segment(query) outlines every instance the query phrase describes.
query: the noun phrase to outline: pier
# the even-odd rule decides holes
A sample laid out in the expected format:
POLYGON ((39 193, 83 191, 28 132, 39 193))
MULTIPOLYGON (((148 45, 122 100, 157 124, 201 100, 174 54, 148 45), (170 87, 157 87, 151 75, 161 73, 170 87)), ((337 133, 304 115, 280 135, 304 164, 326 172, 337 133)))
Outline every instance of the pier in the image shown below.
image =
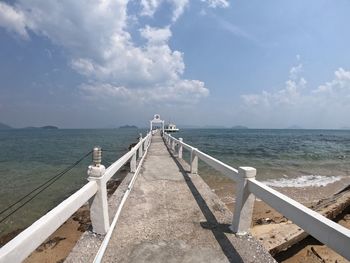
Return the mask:
MULTIPOLYGON (((151 123, 150 132, 143 138, 127 153, 107 168, 103 166, 103 155, 99 147, 93 149, 93 163, 88 169, 88 183, 75 193, 41 218, 0 249, 0 262, 21 262, 74 213, 80 207, 89 201, 92 230, 84 233, 65 262, 275 262, 271 255, 262 247, 261 243, 249 234, 255 197, 259 198, 287 217, 310 234, 345 257, 349 259, 350 231, 256 180, 256 169, 249 167, 240 167, 236 169, 202 152, 198 149, 160 130, 154 130, 151 123), (237 184, 235 207, 233 214, 201 178, 198 169, 198 160, 203 161, 226 176, 232 178, 237 184), (113 195, 107 200, 106 184, 125 163, 130 163, 130 171, 113 195), (190 156, 187 162, 183 158, 183 151, 189 151, 190 156)), ((158 116, 154 121, 163 124, 158 116)))
POLYGON ((274 262, 271 256, 250 236, 242 238, 237 237, 228 229, 232 219, 232 215, 228 210, 197 174, 191 174, 188 166, 171 155, 159 134, 152 137, 152 143, 140 174, 128 199, 103 257, 103 262, 274 262))

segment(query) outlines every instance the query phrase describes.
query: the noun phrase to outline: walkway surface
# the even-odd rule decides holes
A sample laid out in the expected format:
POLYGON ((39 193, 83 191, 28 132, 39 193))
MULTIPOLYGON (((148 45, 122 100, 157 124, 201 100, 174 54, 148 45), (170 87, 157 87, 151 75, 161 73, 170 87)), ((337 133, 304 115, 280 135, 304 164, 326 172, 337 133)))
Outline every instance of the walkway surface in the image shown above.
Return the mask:
POLYGON ((232 262, 275 262, 267 251, 251 236, 238 238, 229 231, 228 227, 232 219, 232 214, 220 200, 210 189, 199 176, 188 173, 188 165, 184 162, 173 157, 169 152, 160 136, 154 136, 142 169, 135 183, 134 187, 125 204, 103 259, 103 262, 232 262))

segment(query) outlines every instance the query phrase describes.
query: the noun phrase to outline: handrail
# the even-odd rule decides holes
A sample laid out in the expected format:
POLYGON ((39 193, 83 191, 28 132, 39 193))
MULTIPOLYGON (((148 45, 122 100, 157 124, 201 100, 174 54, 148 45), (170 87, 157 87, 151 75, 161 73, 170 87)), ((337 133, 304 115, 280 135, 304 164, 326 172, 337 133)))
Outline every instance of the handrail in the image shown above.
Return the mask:
POLYGON ((170 136, 173 140, 179 144, 180 144, 186 149, 190 151, 194 149, 197 149, 195 148, 190 145, 180 141, 181 140, 179 140, 175 138, 170 135, 168 135, 166 132, 165 134, 169 136, 170 136))
POLYGON ((203 152, 192 146, 181 141, 166 133, 164 133, 166 137, 167 136, 168 136, 179 145, 181 145, 186 149, 190 151, 194 151, 197 156, 203 161, 213 168, 227 176, 236 181, 240 178, 236 177, 238 176, 238 170, 232 167, 213 157, 203 152))
POLYGON ((323 243, 349 259, 350 255, 349 249, 350 247, 350 230, 338 224, 316 212, 304 206, 298 202, 284 195, 273 189, 254 179, 248 179, 248 185, 249 191, 265 202, 299 226, 323 243))
POLYGON ((254 196, 259 198, 285 216, 290 219, 296 224, 302 228, 308 233, 346 258, 350 261, 350 230, 332 221, 318 213, 308 208, 296 201, 288 197, 255 179, 256 169, 248 167, 240 167, 238 170, 200 151, 196 148, 190 145, 186 144, 181 140, 175 138, 169 134, 164 133, 165 142, 170 146, 174 141, 178 146, 182 146, 191 152, 191 166, 195 155, 213 168, 228 176, 238 182, 235 211, 233 222, 231 229, 238 234, 246 234, 249 230, 252 216, 254 201, 254 196))
POLYGON ((105 181, 108 181, 119 169, 125 165, 137 151, 140 147, 148 138, 149 134, 147 136, 137 143, 134 147, 115 162, 110 165, 106 170, 103 176, 105 181))
MULTIPOLYGON (((40 218, 10 241, 7 244, 0 248, 0 263, 15 262, 21 262, 27 257, 55 231, 74 213, 91 198, 95 198, 92 203, 97 199, 97 206, 107 204, 106 182, 127 162, 137 154, 137 151, 141 152, 142 147, 148 148, 150 144, 152 134, 149 132, 146 136, 137 143, 134 147, 106 169, 102 176, 97 178, 93 178, 89 177, 90 182, 85 185, 46 214, 40 218), (106 194, 101 196, 101 193, 105 193, 106 194)), ((104 220, 108 221, 108 216, 108 210, 107 213, 103 213, 104 220)), ((96 207, 99 211, 105 209, 101 207, 96 207)), ((144 158, 147 152, 146 150, 141 157, 144 158)), ((94 221, 94 215, 90 215, 92 221, 94 221)), ((141 164, 139 161, 138 170, 141 164)), ((100 214, 96 216, 101 216, 100 214)))
POLYGON ((79 190, 66 199, 53 209, 19 234, 0 249, 0 263, 15 262, 21 262, 35 250, 41 244, 75 212, 97 192, 97 186, 96 182, 89 182, 79 190))
POLYGON ((232 179, 236 181, 238 181, 239 177, 238 176, 238 170, 214 158, 209 155, 202 152, 197 149, 194 149, 195 152, 199 158, 213 168, 227 176, 232 179))

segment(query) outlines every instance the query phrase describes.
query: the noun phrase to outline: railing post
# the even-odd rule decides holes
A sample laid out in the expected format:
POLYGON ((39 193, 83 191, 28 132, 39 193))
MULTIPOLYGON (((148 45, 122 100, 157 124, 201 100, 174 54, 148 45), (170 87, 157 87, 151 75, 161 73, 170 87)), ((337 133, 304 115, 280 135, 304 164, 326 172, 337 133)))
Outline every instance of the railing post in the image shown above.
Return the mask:
POLYGON ((134 153, 130 161, 130 172, 134 173, 135 172, 137 167, 135 166, 137 166, 136 163, 137 156, 136 155, 137 155, 135 151, 135 154, 134 153))
MULTIPOLYGON (((139 153, 138 157, 141 158, 142 158, 143 154, 143 147, 142 142, 139 148, 139 153)), ((139 140, 140 143, 142 140, 142 133, 138 134, 140 135, 139 140)))
POLYGON ((178 149, 178 158, 181 159, 182 159, 183 151, 183 147, 181 143, 183 142, 183 138, 179 138, 180 144, 179 142, 178 149))
POLYGON ((198 172, 198 156, 197 156, 195 151, 197 150, 196 148, 192 148, 191 150, 190 167, 190 172, 193 174, 197 174, 198 172))
POLYGON ((175 151, 175 147, 176 143, 174 139, 172 141, 171 148, 174 152, 175 151))
POLYGON ((93 152, 93 165, 88 166, 88 172, 87 172, 89 176, 88 181, 95 181, 97 185, 98 189, 96 193, 93 198, 91 198, 89 202, 90 206, 90 216, 94 233, 101 234, 106 234, 109 228, 108 204, 107 199, 107 192, 106 183, 103 178, 106 168, 101 164, 102 156, 101 147, 94 147, 93 152))
POLYGON ((236 198, 232 226, 229 228, 237 235, 245 235, 249 233, 250 228, 252 219, 255 197, 252 193, 249 192, 247 183, 248 179, 255 178, 256 174, 256 169, 251 167, 238 167, 239 176, 239 180, 236 187, 236 198))

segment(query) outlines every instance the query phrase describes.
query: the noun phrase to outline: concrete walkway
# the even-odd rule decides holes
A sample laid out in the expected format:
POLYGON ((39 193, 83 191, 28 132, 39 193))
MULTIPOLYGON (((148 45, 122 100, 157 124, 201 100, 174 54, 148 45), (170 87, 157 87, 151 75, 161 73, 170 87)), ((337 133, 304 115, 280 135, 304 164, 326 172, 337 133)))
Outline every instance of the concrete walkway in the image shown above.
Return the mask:
POLYGON ((228 227, 232 219, 232 214, 214 193, 210 189, 198 175, 188 174, 188 164, 171 156, 160 136, 154 136, 148 154, 132 191, 123 209, 102 262, 241 262, 275 262, 268 252, 251 236, 238 238, 229 231, 228 227))

